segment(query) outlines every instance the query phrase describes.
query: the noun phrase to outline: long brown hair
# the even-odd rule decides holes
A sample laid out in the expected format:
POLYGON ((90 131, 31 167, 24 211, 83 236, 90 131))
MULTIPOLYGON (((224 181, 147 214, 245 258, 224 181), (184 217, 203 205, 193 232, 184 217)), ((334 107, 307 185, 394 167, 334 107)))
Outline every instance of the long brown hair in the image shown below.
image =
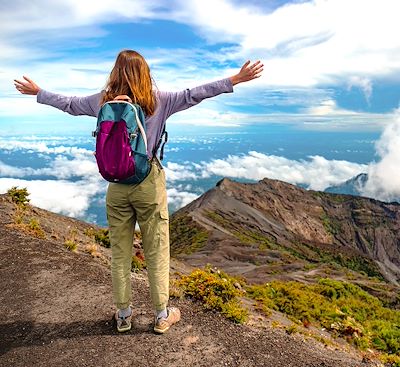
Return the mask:
POLYGON ((153 114, 155 109, 155 98, 152 89, 152 81, 150 73, 150 69, 144 57, 137 52, 132 50, 123 50, 118 55, 114 66, 111 72, 103 94, 101 104, 112 100, 119 95, 127 95, 132 99, 133 103, 139 104, 148 116, 153 114))

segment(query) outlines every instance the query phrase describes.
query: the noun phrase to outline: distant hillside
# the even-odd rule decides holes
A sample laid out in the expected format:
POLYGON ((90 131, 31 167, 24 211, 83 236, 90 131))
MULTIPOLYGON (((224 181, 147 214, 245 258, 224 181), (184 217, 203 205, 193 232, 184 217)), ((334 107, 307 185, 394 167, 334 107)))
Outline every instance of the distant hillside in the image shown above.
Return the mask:
POLYGON ((172 253, 194 266, 201 266, 208 263, 221 268, 233 274, 240 274, 250 281, 260 283, 276 279, 310 281, 325 276, 341 279, 349 279, 372 289, 377 287, 371 283, 384 279, 397 288, 400 278, 400 204, 389 204, 366 198, 305 190, 284 182, 268 179, 264 179, 257 183, 239 183, 224 178, 215 187, 173 215, 171 219, 172 253))
POLYGON ((328 187, 323 191, 330 193, 345 194, 357 196, 360 196, 366 183, 368 180, 368 174, 364 173, 362 173, 340 184, 328 187))

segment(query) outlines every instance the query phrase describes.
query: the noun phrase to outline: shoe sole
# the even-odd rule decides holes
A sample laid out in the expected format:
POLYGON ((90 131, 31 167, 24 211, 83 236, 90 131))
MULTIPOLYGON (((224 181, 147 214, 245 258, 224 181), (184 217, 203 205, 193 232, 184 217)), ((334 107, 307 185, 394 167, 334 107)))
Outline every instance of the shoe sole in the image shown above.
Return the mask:
POLYGON ((159 329, 155 328, 153 329, 156 334, 163 334, 169 330, 171 328, 169 327, 165 329, 159 329))
POLYGON ((131 324, 129 327, 123 328, 118 328, 117 326, 117 331, 121 333, 124 332, 131 330, 131 324))

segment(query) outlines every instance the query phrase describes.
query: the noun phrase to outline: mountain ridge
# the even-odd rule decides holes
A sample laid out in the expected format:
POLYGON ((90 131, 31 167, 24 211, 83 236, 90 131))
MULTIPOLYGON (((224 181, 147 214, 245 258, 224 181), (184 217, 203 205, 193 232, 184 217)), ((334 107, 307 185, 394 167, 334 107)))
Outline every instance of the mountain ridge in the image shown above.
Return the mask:
MULTIPOLYGON (((384 203, 373 199, 314 191, 308 191, 282 181, 264 179, 256 183, 239 183, 226 178, 218 182, 216 186, 185 207, 174 213, 171 218, 172 253, 194 266, 202 266, 206 257, 211 264, 234 274, 242 275, 250 281, 267 281, 273 278, 306 280, 306 272, 301 269, 315 264, 328 265, 330 261, 338 264, 343 269, 357 273, 364 272, 368 276, 383 279, 398 287, 400 277, 400 203, 384 203), (188 228, 192 227, 201 240, 195 245, 187 246, 186 240, 188 228)), ((189 236, 187 243, 194 239, 189 236)))

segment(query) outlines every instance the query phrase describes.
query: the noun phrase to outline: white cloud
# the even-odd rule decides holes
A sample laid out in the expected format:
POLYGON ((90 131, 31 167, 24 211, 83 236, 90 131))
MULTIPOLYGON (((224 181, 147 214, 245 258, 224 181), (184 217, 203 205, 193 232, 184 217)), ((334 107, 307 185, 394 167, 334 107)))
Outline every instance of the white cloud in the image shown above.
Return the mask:
POLYGON ((197 173, 193 172, 193 168, 191 164, 189 164, 185 165, 172 162, 167 162, 164 168, 167 180, 172 182, 180 180, 195 180, 196 178, 196 174, 197 173))
POLYGON ((339 115, 356 115, 356 113, 352 111, 342 109, 338 108, 336 103, 333 99, 330 99, 326 100, 322 100, 318 106, 310 107, 310 108, 306 110, 306 113, 314 116, 339 115))
POLYGON ((253 151, 245 155, 230 155, 223 159, 214 159, 210 161, 204 161, 200 163, 189 163, 179 164, 172 162, 168 162, 165 167, 167 180, 170 182, 183 181, 195 181, 199 179, 209 178, 213 176, 217 176, 246 179, 251 180, 260 180, 264 178, 276 179, 296 184, 301 184, 308 188, 316 190, 323 190, 327 187, 341 183, 362 172, 367 172, 368 165, 349 162, 341 160, 329 160, 320 156, 311 156, 306 160, 292 160, 281 156, 269 155, 253 151))
POLYGON ((26 141, 19 141, 15 139, 0 139, 0 150, 12 152, 40 153, 47 157, 49 153, 58 155, 50 161, 47 166, 39 168, 11 166, 0 161, 0 192, 5 193, 11 186, 27 187, 30 193, 31 203, 36 206, 55 212, 75 217, 83 216, 90 205, 92 199, 99 193, 105 193, 106 183, 99 175, 96 163, 91 151, 73 146, 55 145, 65 142, 63 138, 47 139, 40 139, 36 137, 27 137, 26 141), (30 180, 22 179, 27 176, 55 176, 55 180, 30 180), (80 179, 73 182, 66 179, 80 179))
MULTIPOLYGON (((217 127, 237 127, 241 125, 245 121, 249 121, 249 119, 246 119, 247 116, 252 117, 247 114, 241 113, 231 113, 218 111, 218 106, 214 109, 202 106, 197 106, 193 109, 189 109, 182 111, 178 114, 172 116, 168 121, 169 124, 173 123, 185 125, 210 126, 217 127)), ((213 104, 205 102, 209 106, 213 104)))
POLYGON ((97 0, 95 5, 89 2, 84 2, 77 0, 65 0, 56 2, 49 0, 38 0, 34 2, 27 2, 23 0, 17 0, 7 4, 7 6, 3 5, 0 14, 0 21, 7 33, 18 33, 30 31, 68 29, 101 23, 105 23, 111 20, 119 20, 148 18, 153 16, 153 7, 161 4, 161 2, 152 0, 135 0, 135 5, 129 0, 115 0, 111 3, 106 0, 97 0))
POLYGON ((31 204, 38 207, 54 212, 74 217, 83 216, 89 207, 91 199, 98 193, 104 191, 104 186, 100 182, 86 181, 71 182, 60 180, 27 180, 12 178, 0 178, 0 193, 4 193, 13 186, 26 187, 30 194, 31 204))
POLYGON ((168 200, 169 202, 174 208, 176 210, 188 204, 197 198, 199 195, 190 192, 184 191, 179 191, 174 188, 170 188, 172 189, 167 189, 168 200))
POLYGON ((247 57, 264 59, 266 77, 258 80, 265 85, 311 86, 323 83, 333 83, 357 75, 364 80, 371 76, 396 75, 400 67, 396 61, 400 53, 400 41, 397 35, 400 29, 397 17, 400 10, 400 3, 396 0, 319 0, 288 4, 271 13, 263 13, 258 10, 235 5, 227 0, 215 2, 211 0, 196 0, 189 2, 181 0, 181 21, 194 25, 211 41, 223 41, 238 42, 240 47, 235 56, 239 58, 247 57))
MULTIPOLYGON (((170 2, 168 7, 161 1, 136 1, 133 7, 129 0, 117 0, 111 3, 103 0, 97 2, 95 7, 79 0, 66 0, 59 2, 41 0, 29 5, 20 1, 12 2, 2 13, 0 20, 7 35, 31 31, 39 32, 47 29, 71 31, 74 27, 93 25, 99 26, 115 22, 127 21, 167 19, 187 24, 193 27, 211 43, 230 42, 238 44, 236 49, 221 50, 219 58, 232 58, 240 62, 247 58, 261 58, 265 61, 266 76, 253 84, 274 85, 306 86, 346 79, 358 78, 365 81, 371 76, 395 74, 400 69, 397 60, 400 53, 400 41, 397 35, 400 29, 397 15, 400 9, 400 3, 396 0, 319 0, 287 4, 271 12, 265 12, 245 3, 239 5, 227 0, 196 0, 188 1, 178 0, 170 2), (42 9, 47 9, 45 18, 42 9)), ((185 69, 191 68, 196 71, 199 59, 200 54, 190 65, 179 64, 185 69)), ((166 50, 157 50, 162 59, 166 54, 171 63, 171 52, 166 50)), ((188 55, 193 54, 193 50, 176 50, 176 52, 184 52, 188 55)), ((209 75, 210 70, 203 70, 203 75, 209 75)), ((19 48, 10 42, 7 47, 19 48)), ((84 37, 86 32, 81 32, 78 37, 84 37)), ((227 70, 228 74, 237 69, 227 70)), ((208 57, 218 57, 209 53, 208 57)), ((62 80, 68 81, 63 75, 62 80)), ((175 76, 169 75, 174 80, 175 76)))
POLYGON ((25 137, 21 140, 17 138, 4 138, 0 137, 0 149, 6 151, 22 151, 35 152, 49 154, 66 154, 72 156, 83 155, 87 157, 89 156, 93 156, 93 151, 89 150, 85 148, 80 148, 73 145, 69 146, 60 145, 60 139, 65 140, 65 138, 54 137, 42 138, 32 136, 30 137, 25 137))
POLYGON ((400 196, 400 140, 400 114, 391 124, 386 127, 379 140, 376 144, 376 149, 380 159, 378 162, 369 164, 368 175, 368 180, 362 192, 363 195, 376 198, 385 201, 399 200, 400 196))
POLYGON ((36 171, 35 169, 28 167, 24 168, 12 166, 8 165, 1 161, 0 162, 0 177, 21 177, 35 175, 36 171))
POLYGON ((365 78, 358 76, 354 76, 349 79, 348 84, 348 90, 350 90, 354 87, 359 87, 363 92, 365 96, 367 102, 369 103, 372 95, 373 87, 372 82, 369 78, 365 78))

